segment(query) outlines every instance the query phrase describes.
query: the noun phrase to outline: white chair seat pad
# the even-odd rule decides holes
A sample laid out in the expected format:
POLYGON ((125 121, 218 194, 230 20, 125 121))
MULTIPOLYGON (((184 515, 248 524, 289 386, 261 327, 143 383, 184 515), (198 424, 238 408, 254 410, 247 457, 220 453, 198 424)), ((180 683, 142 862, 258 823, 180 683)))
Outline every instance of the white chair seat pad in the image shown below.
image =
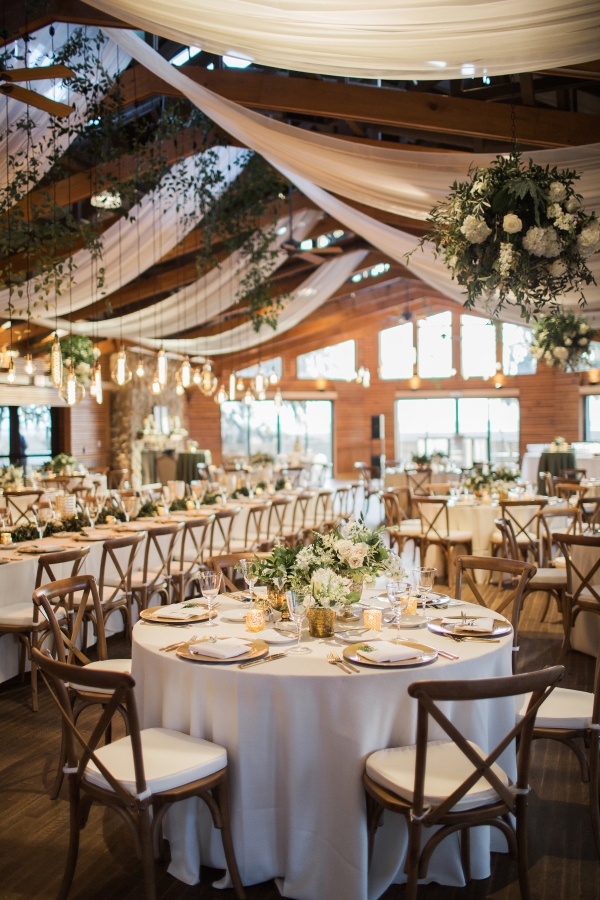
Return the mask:
POLYGON ((400 532, 404 534, 420 534, 422 529, 421 528, 421 520, 417 518, 418 519, 408 519, 404 520, 400 523, 399 528, 400 532))
MULTIPOLYGON (((105 584, 102 591, 102 595, 100 598, 101 603, 103 604, 109 601, 113 603, 119 602, 125 597, 122 589, 115 593, 116 584, 112 587, 105 584)), ((87 602, 87 608, 93 607, 93 599, 90 597, 87 602)))
MULTIPOLYGON (((141 570, 137 572, 133 572, 131 576, 131 584, 132 588, 140 588, 144 583, 144 574, 141 570)), ((119 578, 105 578, 105 584, 114 587, 119 585, 119 578)), ((148 570, 147 577, 147 583, 151 584, 156 573, 159 567, 154 572, 150 569, 148 570)), ((152 586, 157 589, 166 585, 166 581, 164 578, 161 578, 152 586)))
POLYGON ((566 587, 567 579, 566 570, 551 568, 538 568, 536 572, 528 583, 528 587, 534 587, 537 585, 557 585, 566 587))
MULTIPOLYGON (((589 588, 583 587, 578 595, 578 599, 585 601, 587 603, 598 604, 598 599, 592 592, 589 588)), ((600 584, 593 584, 594 590, 599 597, 600 595, 600 584)))
MULTIPOLYGON (((589 726, 592 717, 594 697, 593 693, 586 692, 557 687, 541 706, 537 714, 535 722, 536 727, 547 728, 582 729, 589 726)), ((520 721, 525 715, 531 694, 516 696, 516 721, 520 721)))
MULTIPOLYGON (((517 543, 520 544, 537 543, 539 539, 533 532, 527 532, 516 535, 517 543)), ((499 531, 493 531, 491 539, 492 543, 501 544, 503 543, 503 537, 499 531)))
MULTIPOLYGON (((30 600, 0 607, 0 628, 4 626, 21 627, 25 628, 34 626, 33 618, 34 614, 33 602, 30 600)), ((40 613, 38 616, 38 625, 49 625, 40 613)), ((60 608, 55 615, 60 620, 64 618, 64 613, 60 608)))
POLYGON ((422 533, 425 538, 433 541, 441 539, 455 543, 468 542, 472 540, 472 532, 465 530, 455 530, 451 529, 447 534, 441 527, 438 530, 440 538, 432 528, 428 534, 426 531, 422 533))
MULTIPOLYGON (((428 743, 427 758, 424 792, 424 802, 426 806, 438 804, 447 797, 473 772, 474 768, 467 758, 452 741, 434 741, 428 743)), ((416 745, 382 750, 373 753, 366 761, 366 772, 372 780, 408 801, 412 803, 415 777, 416 745)), ((496 801, 499 797, 486 779, 480 778, 453 808, 453 811, 466 810, 485 805, 496 801)), ((498 765, 494 764, 491 768, 504 785, 509 785, 508 777, 498 765)), ((486 754, 473 742, 469 742, 472 747, 485 758, 486 754)))
MULTIPOLYGON (((227 752, 222 746, 166 728, 150 728, 141 731, 141 738, 146 784, 153 794, 179 787, 216 773, 227 765, 227 752)), ((130 737, 128 736, 95 750, 97 757, 129 793, 136 793, 136 786, 130 737)), ((112 789, 93 761, 89 761, 84 778, 95 785, 108 790, 112 789)))
POLYGON ((561 569, 566 569, 566 561, 564 556, 556 556, 553 561, 555 567, 561 569))
MULTIPOLYGON (((109 659, 92 662, 83 667, 88 670, 118 672, 131 673, 132 659, 109 659)), ((88 693, 112 693, 112 691, 106 691, 96 688, 89 687, 79 684, 73 683, 69 686, 76 690, 84 691, 88 693)))

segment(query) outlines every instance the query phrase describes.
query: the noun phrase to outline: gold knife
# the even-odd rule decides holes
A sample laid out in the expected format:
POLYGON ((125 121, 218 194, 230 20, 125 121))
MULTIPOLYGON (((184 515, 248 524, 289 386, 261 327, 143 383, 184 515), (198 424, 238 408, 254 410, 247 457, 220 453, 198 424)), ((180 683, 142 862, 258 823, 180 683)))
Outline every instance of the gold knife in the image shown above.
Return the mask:
POLYGON ((288 654, 282 653, 275 654, 256 660, 249 661, 238 665, 238 668, 242 669, 276 660, 284 657, 288 654))

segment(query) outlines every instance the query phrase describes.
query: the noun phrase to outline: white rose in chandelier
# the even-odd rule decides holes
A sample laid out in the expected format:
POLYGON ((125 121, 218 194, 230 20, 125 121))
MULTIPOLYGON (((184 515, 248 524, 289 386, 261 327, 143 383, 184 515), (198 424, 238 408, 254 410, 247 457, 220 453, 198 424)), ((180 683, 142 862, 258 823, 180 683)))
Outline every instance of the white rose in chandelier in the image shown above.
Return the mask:
POLYGON ((571 214, 565 213, 558 216, 555 221, 555 227, 561 230, 565 231, 569 231, 575 228, 577 220, 575 216, 571 214))
POLYGON ((555 358, 562 362, 566 361, 569 357, 569 350, 565 347, 560 346, 553 348, 552 352, 555 358))
POLYGON ((555 219, 563 214, 563 211, 561 207, 558 203, 554 203, 547 207, 547 214, 548 218, 555 219))
POLYGON ((591 326, 587 323, 586 322, 582 322, 579 326, 578 330, 580 334, 584 335, 585 334, 591 330, 591 326))
POLYGON ((549 192, 549 196, 551 201, 560 203, 565 199, 567 194, 567 190, 563 183, 556 181, 550 184, 549 192))
POLYGON ((600 222, 597 220, 593 220, 583 228, 577 240, 577 245, 582 255, 586 257, 590 256, 600 248, 600 222))
POLYGON ((549 272, 552 277, 559 277, 563 275, 567 270, 567 266, 563 261, 559 259, 552 263, 549 267, 549 272))
POLYGON ((565 204, 565 208, 569 213, 573 213, 578 210, 580 205, 579 201, 574 197, 570 197, 565 204))
POLYGON ((484 242, 491 233, 491 229, 487 225, 484 219, 480 217, 472 215, 468 215, 465 219, 460 229, 470 243, 480 244, 484 242))
POLYGON ((519 232, 522 230, 523 225, 522 221, 519 216, 511 213, 504 216, 503 223, 503 227, 506 232, 511 234, 519 232))

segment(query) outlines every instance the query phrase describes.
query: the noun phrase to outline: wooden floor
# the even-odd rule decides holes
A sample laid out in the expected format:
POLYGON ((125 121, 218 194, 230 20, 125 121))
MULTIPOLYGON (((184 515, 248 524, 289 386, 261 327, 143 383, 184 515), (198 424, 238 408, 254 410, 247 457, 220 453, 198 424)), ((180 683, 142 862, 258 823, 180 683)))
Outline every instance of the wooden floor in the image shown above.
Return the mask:
MULTIPOLYGON (((45 688, 41 689, 39 714, 31 713, 29 688, 13 682, 0 686, 0 900, 55 900, 60 882, 67 849, 68 807, 64 793, 56 803, 47 796, 56 769, 59 741, 59 717, 45 688)), ((572 753, 553 742, 538 742, 534 746, 531 778, 530 829, 530 854, 532 895, 540 900, 596 900, 600 895, 600 866, 591 837, 586 787, 580 781, 578 765, 572 753)), ((69 900, 125 900, 144 897, 141 870, 125 827, 109 810, 95 808, 83 833, 76 876, 69 900)), ((419 888, 420 900, 512 900, 520 897, 515 866, 505 854, 494 854, 492 876, 459 889, 430 885, 419 888)), ((542 595, 529 598, 523 616, 520 668, 528 670, 554 662, 558 651, 560 630, 556 614, 548 616, 556 622, 541 625, 542 595)), ((210 886, 218 873, 204 868, 200 885, 189 887, 169 876, 163 866, 157 866, 158 897, 162 900, 185 900, 195 898, 226 900, 234 897, 233 891, 218 891, 210 886)), ((574 652, 567 660, 568 672, 565 686, 591 691, 594 660, 574 652)), ((274 900, 280 896, 273 881, 247 888, 248 900, 274 900)), ((109 654, 114 657, 127 656, 127 645, 114 638, 109 641, 109 654)), ((404 887, 394 885, 383 895, 386 900, 403 900, 404 887)))

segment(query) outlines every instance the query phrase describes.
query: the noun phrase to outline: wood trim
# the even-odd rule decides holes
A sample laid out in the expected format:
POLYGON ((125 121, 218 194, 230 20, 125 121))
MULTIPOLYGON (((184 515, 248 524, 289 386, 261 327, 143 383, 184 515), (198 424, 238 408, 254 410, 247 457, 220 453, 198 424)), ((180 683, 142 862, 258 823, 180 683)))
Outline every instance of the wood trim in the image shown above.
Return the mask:
POLYGON ((516 398, 520 397, 520 388, 503 388, 500 390, 484 386, 480 389, 458 390, 426 390, 418 389, 414 391, 410 390, 397 390, 394 395, 396 399, 419 399, 442 398, 458 399, 465 398, 479 398, 483 397, 490 398, 500 398, 507 397, 516 398))

